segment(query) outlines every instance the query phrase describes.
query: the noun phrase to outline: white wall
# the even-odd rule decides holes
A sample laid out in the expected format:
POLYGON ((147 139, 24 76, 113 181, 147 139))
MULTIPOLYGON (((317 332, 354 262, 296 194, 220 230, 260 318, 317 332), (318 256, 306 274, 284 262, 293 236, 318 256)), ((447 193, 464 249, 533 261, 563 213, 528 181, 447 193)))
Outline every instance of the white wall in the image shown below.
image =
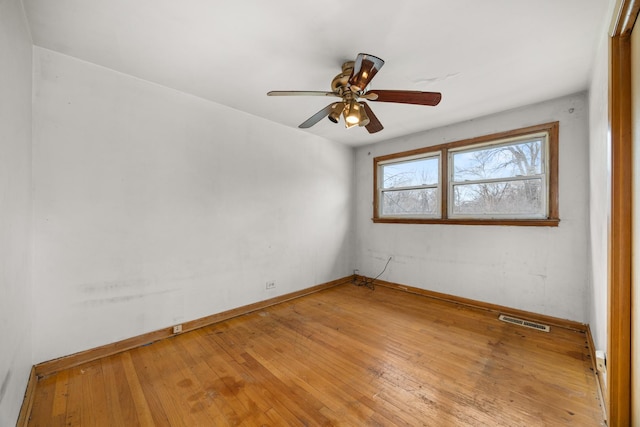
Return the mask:
POLYGON ((380 272, 389 256, 394 257, 381 279, 435 291, 587 323, 588 219, 588 109, 586 93, 575 95, 405 137, 357 149, 356 155, 356 228, 356 263, 362 274, 373 277, 380 272), (560 121, 559 160, 559 205, 561 222, 558 227, 470 226, 430 224, 375 224, 371 221, 373 194, 373 158, 377 156, 519 128, 552 121, 560 121))
POLYGON ((611 201, 610 196, 611 181, 610 177, 611 151, 608 118, 608 96, 609 38, 605 29, 601 34, 600 42, 594 60, 589 96, 589 190, 590 196, 589 207, 590 221, 589 232, 590 240, 589 245, 590 251, 589 264, 590 294, 589 321, 595 347, 599 350, 606 350, 607 346, 608 254, 608 231, 611 201))
POLYGON ((22 402, 32 362, 31 337, 31 290, 29 281, 31 212, 30 196, 31 176, 31 76, 32 53, 31 41, 21 2, 17 0, 0 0, 0 426, 15 425, 22 402))
POLYGON ((34 243, 35 359, 37 363, 350 275, 353 267, 353 149, 210 102, 40 48, 35 48, 34 123, 34 243), (276 290, 265 291, 266 281, 276 281, 276 290))

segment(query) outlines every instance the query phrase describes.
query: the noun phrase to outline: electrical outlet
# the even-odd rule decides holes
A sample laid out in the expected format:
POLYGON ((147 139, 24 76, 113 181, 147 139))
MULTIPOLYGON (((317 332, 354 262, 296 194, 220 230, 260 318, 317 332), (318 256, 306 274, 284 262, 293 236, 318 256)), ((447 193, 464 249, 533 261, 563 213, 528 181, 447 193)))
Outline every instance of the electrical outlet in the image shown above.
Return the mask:
POLYGON ((181 333, 182 331, 182 324, 177 325, 173 326, 173 333, 176 334, 181 333))
POLYGON ((273 289, 276 287, 275 281, 270 281, 266 282, 266 290, 273 289))
POLYGON ((358 269, 354 269, 353 272, 353 274, 357 276, 358 274, 359 276, 359 271, 358 269))

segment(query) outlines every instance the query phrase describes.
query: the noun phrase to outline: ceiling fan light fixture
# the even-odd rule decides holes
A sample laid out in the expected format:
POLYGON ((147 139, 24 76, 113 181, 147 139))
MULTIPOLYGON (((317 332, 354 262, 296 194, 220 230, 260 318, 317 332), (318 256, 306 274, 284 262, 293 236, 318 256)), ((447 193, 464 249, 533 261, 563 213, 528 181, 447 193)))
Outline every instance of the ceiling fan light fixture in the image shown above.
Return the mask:
POLYGON ((346 117, 347 124, 348 123, 354 125, 358 124, 360 121, 359 116, 355 114, 352 114, 346 117))
POLYGON ((363 91, 368 85, 371 80, 384 64, 384 60, 372 55, 366 54, 359 54, 355 62, 352 75, 349 81, 352 90, 359 91, 363 91))
POLYGON ((334 123, 338 123, 340 118, 340 116, 345 109, 345 105, 343 102, 339 102, 332 105, 331 110, 328 116, 329 120, 334 123))
POLYGON ((370 122, 370 120, 367 114, 363 104, 359 104, 361 107, 361 116, 359 124, 360 127, 367 126, 370 122))
POLYGON ((345 120, 345 124, 347 128, 358 125, 363 126, 362 124, 364 119, 368 120, 367 116, 362 105, 354 100, 352 100, 344 110, 343 115, 345 120))

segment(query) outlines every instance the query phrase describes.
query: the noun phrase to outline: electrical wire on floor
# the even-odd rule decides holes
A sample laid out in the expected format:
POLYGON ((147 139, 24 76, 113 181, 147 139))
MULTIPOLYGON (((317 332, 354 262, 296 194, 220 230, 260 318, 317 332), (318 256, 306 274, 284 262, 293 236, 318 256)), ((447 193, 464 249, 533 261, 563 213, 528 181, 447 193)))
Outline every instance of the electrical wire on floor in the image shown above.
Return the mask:
POLYGON ((382 271, 374 278, 373 279, 362 276, 356 277, 354 282, 356 286, 363 286, 369 288, 367 289, 375 290, 374 282, 385 272, 392 258, 393 257, 389 257, 382 271), (360 278, 360 280, 357 279, 360 278))

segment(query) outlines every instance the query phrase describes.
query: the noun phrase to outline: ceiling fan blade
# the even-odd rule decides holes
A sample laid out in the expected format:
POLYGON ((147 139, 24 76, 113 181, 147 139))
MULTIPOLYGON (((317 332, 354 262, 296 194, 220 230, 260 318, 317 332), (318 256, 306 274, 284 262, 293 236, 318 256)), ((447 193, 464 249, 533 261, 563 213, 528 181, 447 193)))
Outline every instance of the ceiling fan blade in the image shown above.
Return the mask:
POLYGON ((354 65, 352 74, 349 80, 349 84, 357 91, 361 91, 366 88, 371 80, 384 64, 384 60, 372 55, 361 53, 359 53, 355 62, 354 65))
POLYGON ((372 90, 361 96, 361 97, 371 101, 382 102, 389 102, 411 104, 431 106, 438 105, 441 100, 442 95, 438 92, 404 91, 406 90, 372 90))
POLYGON ((304 122, 297 127, 301 128, 309 128, 316 124, 330 113, 336 103, 332 103, 327 106, 312 116, 304 122))
POLYGON ((339 97, 340 95, 336 93, 332 92, 320 91, 271 91, 266 94, 269 96, 334 96, 339 97))
POLYGON ((369 133, 375 133, 383 130, 383 126, 366 102, 361 102, 369 119, 369 123, 365 127, 369 133))

